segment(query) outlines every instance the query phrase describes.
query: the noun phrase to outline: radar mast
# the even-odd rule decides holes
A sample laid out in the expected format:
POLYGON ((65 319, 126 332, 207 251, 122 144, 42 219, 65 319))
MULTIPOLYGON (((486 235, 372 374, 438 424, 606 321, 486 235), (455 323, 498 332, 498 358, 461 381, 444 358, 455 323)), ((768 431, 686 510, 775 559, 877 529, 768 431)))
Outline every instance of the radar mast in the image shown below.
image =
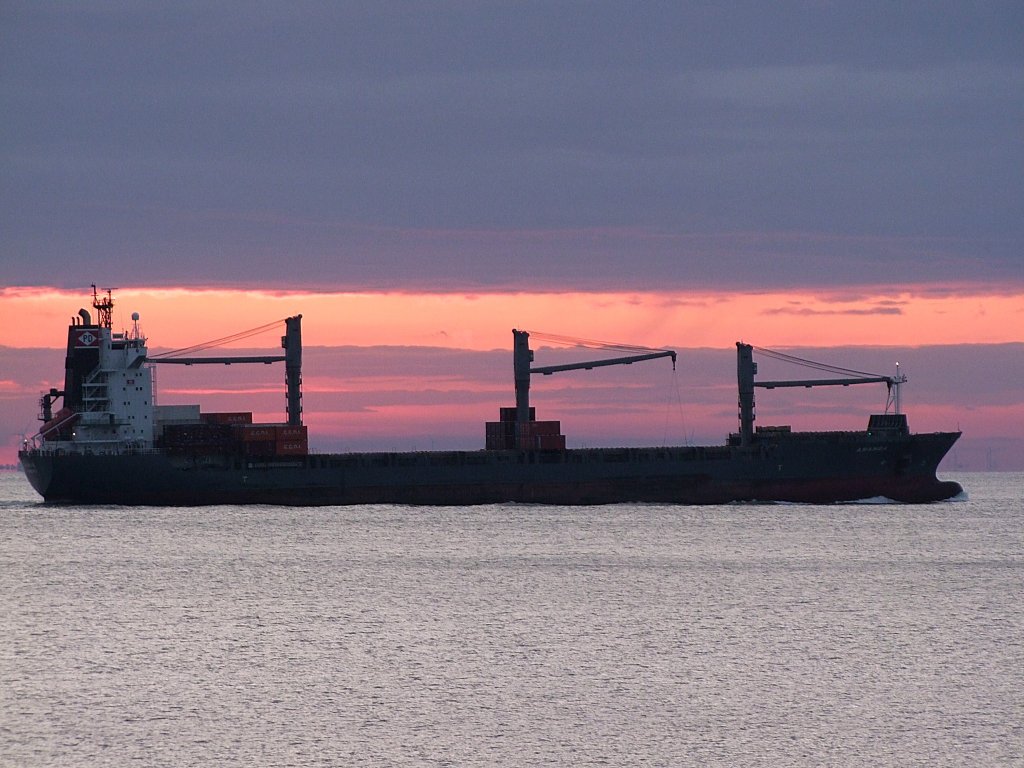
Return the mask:
POLYGON ((99 326, 108 330, 112 329, 112 311, 114 306, 111 294, 111 289, 106 289, 106 296, 99 296, 96 284, 91 284, 93 291, 93 306, 97 310, 98 316, 97 320, 99 326))

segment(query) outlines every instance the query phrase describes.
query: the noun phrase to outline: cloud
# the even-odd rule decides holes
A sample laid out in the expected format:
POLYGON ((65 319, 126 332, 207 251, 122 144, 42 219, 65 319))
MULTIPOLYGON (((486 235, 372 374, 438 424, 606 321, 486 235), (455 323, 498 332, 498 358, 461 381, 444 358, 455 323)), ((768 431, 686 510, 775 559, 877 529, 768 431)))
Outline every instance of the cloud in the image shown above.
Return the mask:
POLYGON ((151 285, 196 284, 402 290, 728 288, 855 285, 882 278, 902 283, 942 283, 970 273, 979 282, 1021 282, 1019 255, 1023 244, 1020 125, 1024 115, 1024 73, 1015 5, 905 7, 793 3, 727 8, 663 4, 639 14, 630 3, 346 4, 311 2, 285 12, 272 5, 183 3, 161 8, 109 3, 41 3, 5 9, 0 32, 0 101, 5 117, 0 156, 0 264, 9 283, 122 284, 127 265, 151 285))
POLYGON ((856 316, 879 315, 903 315, 903 310, 898 307, 879 306, 868 308, 822 309, 816 309, 805 307, 783 307, 764 310, 763 314, 770 315, 780 315, 784 314, 804 316, 828 316, 843 315, 856 316))

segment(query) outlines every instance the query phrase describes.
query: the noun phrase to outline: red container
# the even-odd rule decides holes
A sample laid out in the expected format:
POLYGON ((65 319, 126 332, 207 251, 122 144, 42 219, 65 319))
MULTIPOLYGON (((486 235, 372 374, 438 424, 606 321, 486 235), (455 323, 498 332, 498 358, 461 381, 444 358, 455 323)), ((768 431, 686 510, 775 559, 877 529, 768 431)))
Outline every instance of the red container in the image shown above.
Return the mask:
MULTIPOLYGON (((517 409, 516 407, 499 407, 499 417, 501 422, 516 422, 517 409)), ((532 422, 536 417, 536 411, 535 407, 529 407, 529 418, 532 422)))
POLYGON ((236 428, 236 433, 242 442, 259 442, 268 441, 272 443, 276 440, 276 425, 271 425, 261 424, 259 425, 238 425, 236 428))
POLYGON ((215 424, 252 424, 252 412, 212 412, 210 413, 202 413, 201 416, 204 422, 215 424))
POLYGON ((243 444, 244 454, 250 457, 270 457, 275 454, 276 444, 273 440, 254 441, 248 441, 243 444))
POLYGON ((537 421, 531 422, 532 434, 538 436, 556 436, 560 434, 560 421, 537 421))
POLYGON ((278 440, 276 444, 275 451, 276 455, 282 456, 303 455, 308 455, 308 444, 306 440, 278 440))
POLYGON ((530 421, 532 422, 514 424, 515 431, 514 436, 509 436, 512 443, 517 447, 524 450, 537 449, 565 449, 564 436, 560 434, 560 421, 530 421))
POLYGON ((285 425, 276 428, 276 439, 279 441, 285 440, 294 441, 299 440, 303 441, 307 439, 307 427, 304 425, 292 426, 294 425, 285 425))
POLYGON ((515 448, 515 434, 512 428, 514 424, 510 422, 486 422, 485 447, 488 450, 505 450, 515 448))

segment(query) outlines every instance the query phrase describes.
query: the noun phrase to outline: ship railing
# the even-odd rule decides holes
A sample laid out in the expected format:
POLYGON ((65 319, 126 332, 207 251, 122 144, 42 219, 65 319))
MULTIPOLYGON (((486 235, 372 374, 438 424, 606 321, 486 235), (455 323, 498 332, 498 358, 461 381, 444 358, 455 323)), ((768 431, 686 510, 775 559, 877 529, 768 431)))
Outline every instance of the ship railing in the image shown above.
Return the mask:
POLYGON ((161 454, 159 449, 128 444, 97 441, 66 443, 66 442, 53 445, 27 439, 23 443, 22 451, 34 455, 133 455, 161 454))

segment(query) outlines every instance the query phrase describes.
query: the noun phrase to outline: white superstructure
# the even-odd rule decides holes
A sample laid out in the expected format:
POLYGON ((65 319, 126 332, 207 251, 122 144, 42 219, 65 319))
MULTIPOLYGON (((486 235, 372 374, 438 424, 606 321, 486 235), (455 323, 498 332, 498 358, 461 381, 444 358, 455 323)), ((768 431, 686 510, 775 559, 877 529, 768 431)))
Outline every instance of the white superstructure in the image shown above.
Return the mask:
POLYGON ((147 353, 146 338, 139 332, 138 315, 134 313, 132 331, 128 333, 113 333, 110 328, 101 327, 92 331, 98 336, 99 365, 82 379, 81 408, 73 433, 72 448, 76 450, 117 451, 128 449, 147 449, 153 447, 154 429, 153 379, 151 367, 146 364, 147 353))

